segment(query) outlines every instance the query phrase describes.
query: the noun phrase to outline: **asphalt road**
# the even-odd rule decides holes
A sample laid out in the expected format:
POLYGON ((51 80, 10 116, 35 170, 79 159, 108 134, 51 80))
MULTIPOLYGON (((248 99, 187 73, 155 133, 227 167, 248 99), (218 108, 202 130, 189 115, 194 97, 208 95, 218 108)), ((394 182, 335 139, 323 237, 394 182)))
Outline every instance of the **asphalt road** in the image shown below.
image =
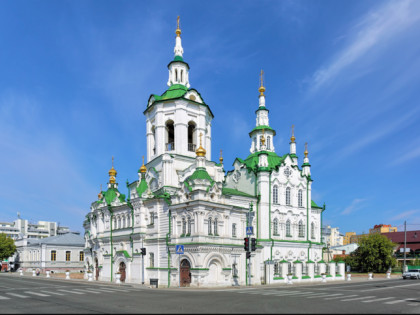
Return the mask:
POLYGON ((44 313, 190 313, 364 313, 420 313, 420 280, 385 279, 381 280, 354 279, 350 282, 338 282, 268 286, 209 289, 197 289, 183 288, 159 289, 144 287, 137 285, 121 285, 82 281, 55 279, 1 273, 0 278, 0 313, 23 313, 27 314, 44 313))

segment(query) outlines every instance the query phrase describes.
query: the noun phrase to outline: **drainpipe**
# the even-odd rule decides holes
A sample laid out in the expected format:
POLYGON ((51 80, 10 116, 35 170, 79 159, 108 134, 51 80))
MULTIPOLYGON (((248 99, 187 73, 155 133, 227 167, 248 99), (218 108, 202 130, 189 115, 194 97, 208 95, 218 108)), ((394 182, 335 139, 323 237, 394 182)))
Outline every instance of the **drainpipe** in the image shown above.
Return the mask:
POLYGON ((309 242, 308 251, 308 262, 310 259, 310 250, 309 250, 311 246, 311 241, 309 239, 309 180, 307 176, 307 178, 307 211, 307 241, 309 242))
POLYGON ((108 209, 111 214, 110 223, 110 234, 111 252, 111 283, 113 280, 113 262, 114 264, 113 257, 113 248, 112 233, 112 229, 113 215, 112 208, 109 204, 108 207, 108 209))
POLYGON ((272 171, 270 171, 269 178, 269 239, 270 239, 272 243, 270 251, 270 260, 272 260, 272 253, 274 244, 274 240, 272 239, 271 228, 271 200, 272 196, 271 185, 271 181, 272 171))
POLYGON ((169 231, 166 235, 166 243, 168 254, 168 289, 170 286, 170 262, 171 254, 170 254, 168 238, 171 233, 171 210, 168 211, 169 219, 169 231))

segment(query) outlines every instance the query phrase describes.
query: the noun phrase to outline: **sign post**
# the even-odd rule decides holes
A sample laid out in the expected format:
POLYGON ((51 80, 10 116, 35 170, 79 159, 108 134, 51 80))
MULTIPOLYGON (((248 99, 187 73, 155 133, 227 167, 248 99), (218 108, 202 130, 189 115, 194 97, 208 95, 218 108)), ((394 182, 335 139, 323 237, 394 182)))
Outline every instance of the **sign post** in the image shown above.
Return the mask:
POLYGON ((176 254, 178 254, 179 260, 179 286, 180 288, 181 280, 181 273, 180 256, 182 254, 184 254, 184 245, 176 245, 176 254))

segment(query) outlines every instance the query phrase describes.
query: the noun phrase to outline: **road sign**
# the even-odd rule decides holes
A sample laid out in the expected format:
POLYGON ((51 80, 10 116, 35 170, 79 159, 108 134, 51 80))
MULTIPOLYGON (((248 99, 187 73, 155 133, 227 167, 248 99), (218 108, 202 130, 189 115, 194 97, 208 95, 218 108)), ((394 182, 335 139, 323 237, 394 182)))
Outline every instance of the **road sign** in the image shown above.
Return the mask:
POLYGON ((251 226, 247 227, 246 228, 246 234, 248 235, 252 235, 253 233, 253 227, 251 226))
POLYGON ((176 245, 176 254, 184 254, 184 245, 176 245))

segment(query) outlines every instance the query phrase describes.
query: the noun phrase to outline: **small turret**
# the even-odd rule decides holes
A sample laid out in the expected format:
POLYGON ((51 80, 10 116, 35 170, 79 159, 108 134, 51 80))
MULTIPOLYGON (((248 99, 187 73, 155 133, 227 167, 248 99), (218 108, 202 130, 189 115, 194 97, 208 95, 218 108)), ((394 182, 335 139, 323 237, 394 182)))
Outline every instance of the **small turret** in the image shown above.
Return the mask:
POLYGON ((303 175, 308 176, 310 176, 310 167, 308 155, 307 143, 305 143, 305 147, 304 156, 305 154, 304 163, 302 165, 302 171, 303 175))

